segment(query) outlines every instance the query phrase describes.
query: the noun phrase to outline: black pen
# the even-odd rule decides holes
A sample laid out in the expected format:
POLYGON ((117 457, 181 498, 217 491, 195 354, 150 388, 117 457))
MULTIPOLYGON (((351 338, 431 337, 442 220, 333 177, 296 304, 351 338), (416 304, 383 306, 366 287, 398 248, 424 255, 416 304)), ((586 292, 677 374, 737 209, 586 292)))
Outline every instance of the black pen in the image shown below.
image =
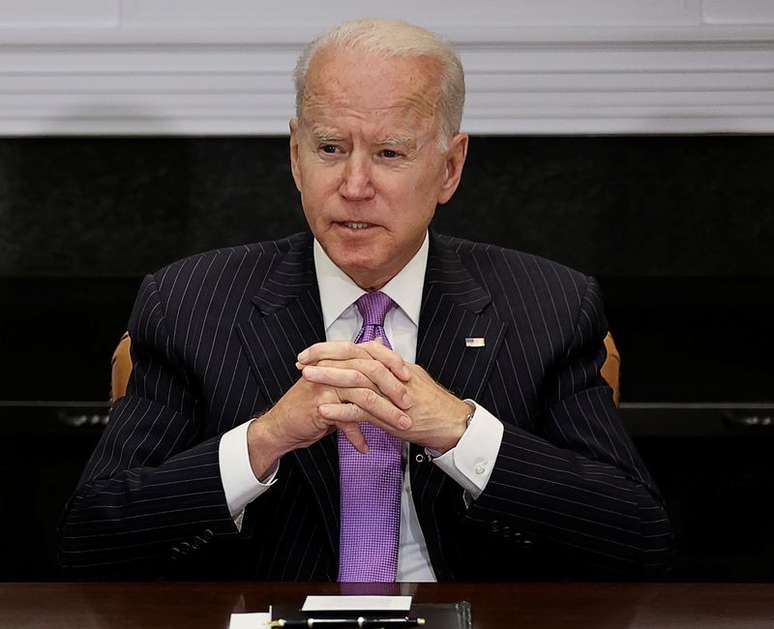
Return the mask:
POLYGON ((348 628, 409 627, 415 627, 427 624, 425 618, 412 618, 408 617, 386 618, 367 618, 362 616, 355 618, 335 618, 283 619, 274 620, 269 623, 269 627, 282 627, 295 628, 308 627, 348 628))

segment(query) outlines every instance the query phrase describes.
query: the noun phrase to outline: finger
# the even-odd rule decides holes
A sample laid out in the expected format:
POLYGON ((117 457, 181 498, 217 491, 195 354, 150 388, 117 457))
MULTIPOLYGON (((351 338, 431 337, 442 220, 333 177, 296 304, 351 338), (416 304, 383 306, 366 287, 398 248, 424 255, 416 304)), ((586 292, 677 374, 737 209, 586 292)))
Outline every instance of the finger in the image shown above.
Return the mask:
MULTIPOLYGON (((345 427, 349 426, 356 426, 361 435, 360 425, 365 422, 369 423, 384 430, 388 430, 388 426, 385 423, 371 415, 353 403, 349 402, 343 402, 339 403, 331 403, 323 404, 318 407, 318 411, 321 416, 347 434, 353 429, 345 427)), ((360 440, 355 433, 351 437, 356 440, 360 440)), ((359 445, 355 445, 355 441, 350 440, 357 449, 359 445)))
POLYGON ((384 362, 374 359, 354 359, 347 362, 349 367, 355 369, 363 374, 372 382, 376 385, 380 392, 388 398, 397 406, 403 409, 409 409, 413 404, 413 400, 410 395, 407 387, 384 362))
POLYGON ((352 402, 372 417, 370 422, 386 430, 397 431, 407 430, 411 427, 412 422, 408 415, 386 398, 371 389, 347 388, 336 389, 339 398, 343 401, 352 402))
POLYGON ((411 373, 406 363, 398 353, 384 346, 381 337, 372 341, 358 344, 342 341, 319 343, 311 346, 299 354, 296 367, 300 369, 307 364, 315 364, 323 360, 342 360, 374 358, 383 364, 399 379, 406 381, 410 378, 411 373))
POLYGON ((357 426, 360 423, 366 421, 372 422, 373 418, 362 409, 355 404, 350 402, 341 402, 337 403, 327 403, 319 405, 318 412, 327 420, 335 423, 339 429, 344 430, 344 426, 348 424, 357 426))
POLYGON ((322 361, 314 365, 305 366, 302 373, 303 377, 308 381, 335 387, 358 388, 367 388, 378 391, 389 399, 398 407, 405 410, 412 406, 413 401, 405 385, 392 374, 382 363, 372 359, 357 359, 345 361, 322 361))
POLYGON ((347 341, 329 341, 315 344, 302 351, 297 357, 298 362, 304 364, 315 363, 323 359, 343 360, 360 357, 366 358, 370 355, 360 346, 363 344, 357 344, 347 341))
POLYGON ((365 350, 371 357, 385 365, 397 377, 406 382, 410 377, 411 373, 406 363, 398 353, 385 346, 381 337, 378 337, 372 341, 365 343, 358 344, 358 346, 365 350))
POLYGON ((305 365, 302 374, 302 378, 311 382, 337 387, 350 388, 370 388, 376 390, 377 386, 364 374, 357 370, 343 367, 322 366, 314 365, 305 365))
POLYGON ((346 423, 336 424, 337 428, 344 434, 347 439, 361 454, 368 454, 368 446, 367 441, 360 428, 358 423, 346 423))

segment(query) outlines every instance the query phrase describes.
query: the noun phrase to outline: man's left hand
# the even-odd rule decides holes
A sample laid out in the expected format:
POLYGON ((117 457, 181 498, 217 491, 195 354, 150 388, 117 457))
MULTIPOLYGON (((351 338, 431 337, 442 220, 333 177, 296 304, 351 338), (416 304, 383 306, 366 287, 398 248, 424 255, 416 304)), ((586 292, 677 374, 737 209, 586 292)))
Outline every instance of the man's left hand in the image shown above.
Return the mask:
MULTIPOLYGON (((400 438, 443 453, 456 446, 466 428, 466 420, 471 410, 470 404, 458 398, 432 379, 422 367, 411 363, 404 363, 398 354, 376 341, 360 344, 333 341, 315 344, 300 354, 298 366, 302 371, 303 377, 311 382, 342 388, 366 386, 400 406, 412 420, 412 426, 406 431, 390 431, 400 438), (403 397, 407 393, 411 404, 407 407, 394 397, 403 397)), ((366 414, 354 403, 320 405, 319 413, 332 421, 360 419, 368 421, 366 414)))

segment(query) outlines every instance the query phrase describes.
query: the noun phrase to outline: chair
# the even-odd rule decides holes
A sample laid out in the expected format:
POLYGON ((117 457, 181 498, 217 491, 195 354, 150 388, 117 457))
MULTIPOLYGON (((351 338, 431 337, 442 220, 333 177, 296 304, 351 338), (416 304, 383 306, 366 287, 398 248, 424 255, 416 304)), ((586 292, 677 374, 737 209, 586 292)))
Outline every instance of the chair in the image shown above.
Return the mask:
MULTIPOLYGON (((112 405, 125 395, 128 382, 132 367, 130 348, 131 340, 127 331, 121 338, 113 354, 112 360, 111 389, 110 401, 112 405)), ((612 336, 609 332, 604 340, 607 351, 607 358, 602 367, 600 373, 612 390, 614 403, 618 406, 620 399, 620 368, 621 358, 612 336)))

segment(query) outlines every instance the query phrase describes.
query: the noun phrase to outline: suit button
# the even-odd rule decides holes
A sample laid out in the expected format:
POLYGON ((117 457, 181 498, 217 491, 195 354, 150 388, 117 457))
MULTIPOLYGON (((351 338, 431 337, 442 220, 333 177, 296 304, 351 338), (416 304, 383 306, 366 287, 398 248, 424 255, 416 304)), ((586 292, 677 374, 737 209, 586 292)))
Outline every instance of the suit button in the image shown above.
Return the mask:
POLYGON ((193 539, 190 545, 192 549, 192 550, 197 551, 200 549, 204 542, 201 538, 195 537, 197 538, 193 539))
POLYGON ((208 528, 203 531, 203 532, 202 536, 206 542, 210 541, 214 538, 214 534, 212 530, 208 528))
POLYGON ((180 552, 184 555, 186 555, 190 553, 192 549, 192 547, 190 543, 184 541, 180 543, 179 548, 180 552))
POLYGON ((418 463, 423 463, 425 460, 425 456, 422 454, 417 454, 415 457, 415 461, 418 463))
POLYGON ((495 520, 493 520, 490 524, 490 531, 493 533, 499 533, 500 529, 500 525, 499 521, 495 520))

